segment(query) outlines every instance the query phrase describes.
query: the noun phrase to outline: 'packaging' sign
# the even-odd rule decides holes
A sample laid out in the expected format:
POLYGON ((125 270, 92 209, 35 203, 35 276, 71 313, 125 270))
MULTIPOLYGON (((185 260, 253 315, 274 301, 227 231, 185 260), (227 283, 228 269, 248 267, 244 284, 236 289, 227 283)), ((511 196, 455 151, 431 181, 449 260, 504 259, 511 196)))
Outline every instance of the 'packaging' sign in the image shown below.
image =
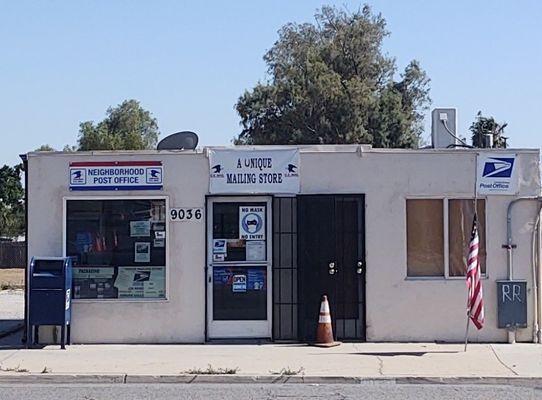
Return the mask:
POLYGON ((299 149, 251 150, 222 149, 209 150, 210 174, 210 193, 275 193, 294 194, 299 193, 300 184, 299 175, 300 171, 299 164, 299 149))

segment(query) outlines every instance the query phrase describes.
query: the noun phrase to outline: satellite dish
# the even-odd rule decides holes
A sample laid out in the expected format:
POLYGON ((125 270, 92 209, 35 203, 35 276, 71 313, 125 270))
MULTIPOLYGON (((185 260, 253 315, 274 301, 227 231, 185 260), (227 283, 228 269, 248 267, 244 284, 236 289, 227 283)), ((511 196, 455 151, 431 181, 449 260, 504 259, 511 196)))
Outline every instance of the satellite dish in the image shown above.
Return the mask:
POLYGON ((189 131, 184 131, 180 132, 174 133, 166 137, 159 142, 157 146, 157 150, 192 150, 196 148, 198 143, 198 137, 196 133, 189 131))

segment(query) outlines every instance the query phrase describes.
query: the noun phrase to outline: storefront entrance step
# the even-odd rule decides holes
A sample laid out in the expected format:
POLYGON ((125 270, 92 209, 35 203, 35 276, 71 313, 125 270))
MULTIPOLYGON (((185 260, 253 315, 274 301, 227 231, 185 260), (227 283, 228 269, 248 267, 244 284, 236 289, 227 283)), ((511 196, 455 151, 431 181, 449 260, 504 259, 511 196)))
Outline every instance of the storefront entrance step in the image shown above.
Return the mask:
POLYGON ((205 343, 210 345, 214 344, 221 345, 227 344, 228 345, 258 345, 271 344, 274 342, 270 339, 233 339, 227 338, 229 339, 210 339, 205 343))

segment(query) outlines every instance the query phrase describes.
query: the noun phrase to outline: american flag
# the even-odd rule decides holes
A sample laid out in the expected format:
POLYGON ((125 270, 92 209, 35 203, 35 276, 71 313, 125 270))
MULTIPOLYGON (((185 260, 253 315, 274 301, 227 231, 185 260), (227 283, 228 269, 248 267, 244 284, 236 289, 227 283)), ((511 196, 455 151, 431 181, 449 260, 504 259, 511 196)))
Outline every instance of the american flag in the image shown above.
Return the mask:
POLYGON ((472 232, 469 247, 468 261, 466 277, 466 282, 468 290, 468 300, 467 309, 469 317, 477 328, 478 329, 482 329, 484 322, 484 312, 482 288, 481 275, 481 271, 479 255, 479 239, 476 214, 473 220, 472 232))

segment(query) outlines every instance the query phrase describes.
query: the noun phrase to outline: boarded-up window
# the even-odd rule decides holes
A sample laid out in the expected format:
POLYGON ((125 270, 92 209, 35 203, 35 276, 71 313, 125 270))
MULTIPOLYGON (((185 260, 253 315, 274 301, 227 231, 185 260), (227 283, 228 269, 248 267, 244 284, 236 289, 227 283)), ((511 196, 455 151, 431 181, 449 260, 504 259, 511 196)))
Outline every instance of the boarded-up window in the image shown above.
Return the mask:
MULTIPOLYGON (((449 223, 449 276, 464 276, 466 269, 466 262, 471 234, 474 211, 474 199, 454 199, 449 201, 449 209, 448 213, 449 223)), ((482 273, 485 273, 486 269, 485 212, 485 200, 479 199, 477 203, 478 228, 480 245, 479 250, 479 255, 482 273)))
POLYGON ((407 215, 407 274, 410 277, 425 276, 444 276, 444 244, 443 221, 443 201, 439 199, 409 199, 406 201, 407 215))

